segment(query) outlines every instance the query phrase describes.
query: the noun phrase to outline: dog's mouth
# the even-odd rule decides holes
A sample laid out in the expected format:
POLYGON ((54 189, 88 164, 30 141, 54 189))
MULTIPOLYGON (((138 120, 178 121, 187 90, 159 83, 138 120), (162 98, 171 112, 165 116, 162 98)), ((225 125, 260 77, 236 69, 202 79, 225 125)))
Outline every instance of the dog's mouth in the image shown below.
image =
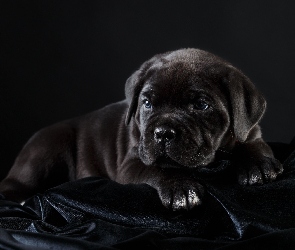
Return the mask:
POLYGON ((167 155, 163 155, 163 156, 158 157, 154 163, 153 165, 158 166, 162 168, 180 168, 187 167, 177 162, 171 158, 167 155))
POLYGON ((171 156, 169 154, 165 153, 164 155, 158 156, 152 165, 157 166, 163 168, 201 168, 205 167, 215 159, 214 155, 210 154, 206 156, 199 154, 190 157, 190 160, 180 159, 175 159, 171 156))
POLYGON ((173 159, 169 156, 168 155, 164 155, 159 157, 158 157, 154 163, 152 164, 155 166, 157 166, 163 168, 198 168, 206 166, 209 162, 205 161, 207 160, 196 162, 193 164, 187 164, 184 162, 178 162, 178 161, 173 159))
POLYGON ((214 151, 208 146, 198 143, 198 144, 191 140, 185 138, 169 144, 168 143, 164 144, 156 143, 152 140, 151 141, 153 143, 148 143, 150 140, 142 138, 139 147, 139 154, 142 161, 144 163, 147 165, 151 165, 162 168, 185 168, 190 169, 201 168, 207 165, 213 161, 215 157, 214 151))

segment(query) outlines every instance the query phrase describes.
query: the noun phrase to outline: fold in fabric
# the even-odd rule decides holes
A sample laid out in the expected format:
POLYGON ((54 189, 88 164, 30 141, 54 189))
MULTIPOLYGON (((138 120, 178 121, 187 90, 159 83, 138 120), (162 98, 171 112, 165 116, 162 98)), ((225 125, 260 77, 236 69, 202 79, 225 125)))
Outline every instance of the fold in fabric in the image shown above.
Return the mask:
POLYGON ((232 174, 230 161, 215 162, 202 174, 200 181, 206 187, 207 192, 202 205, 190 211, 173 212, 165 208, 162 204, 155 189, 145 184, 132 184, 122 185, 107 179, 92 177, 67 183, 30 198, 23 206, 4 199, 0 200, 0 249, 131 249, 136 246, 142 249, 253 249, 295 249, 295 145, 275 143, 271 145, 278 159, 284 162, 284 172, 276 181, 260 186, 241 186, 237 184, 232 174))

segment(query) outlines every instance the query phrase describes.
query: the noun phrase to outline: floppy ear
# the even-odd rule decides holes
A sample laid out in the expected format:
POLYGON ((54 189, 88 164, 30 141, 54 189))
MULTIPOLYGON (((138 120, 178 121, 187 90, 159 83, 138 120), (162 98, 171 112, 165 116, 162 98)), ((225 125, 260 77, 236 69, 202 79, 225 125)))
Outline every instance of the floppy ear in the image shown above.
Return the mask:
POLYGON ((138 97, 141 90, 144 82, 142 78, 142 70, 139 69, 128 78, 125 85, 125 94, 128 105, 128 109, 125 122, 126 124, 127 125, 128 125, 131 119, 131 118, 135 113, 137 108, 138 102, 138 97))
POLYGON ((233 68, 230 73, 227 81, 230 99, 231 107, 232 105, 232 121, 234 133, 238 141, 243 142, 247 139, 249 133, 254 126, 256 126, 261 119, 265 111, 266 107, 266 102, 264 98, 258 91, 255 87, 253 83, 243 74, 237 69, 233 68))
POLYGON ((152 69, 155 69, 163 64, 158 62, 161 60, 161 56, 166 54, 167 53, 164 54, 160 54, 153 57, 149 60, 142 64, 140 68, 131 75, 127 80, 125 86, 125 94, 128 105, 129 105, 125 122, 127 126, 128 125, 130 121, 132 116, 135 114, 137 107, 138 103, 138 99, 140 92, 142 89, 146 80, 153 71, 152 69))

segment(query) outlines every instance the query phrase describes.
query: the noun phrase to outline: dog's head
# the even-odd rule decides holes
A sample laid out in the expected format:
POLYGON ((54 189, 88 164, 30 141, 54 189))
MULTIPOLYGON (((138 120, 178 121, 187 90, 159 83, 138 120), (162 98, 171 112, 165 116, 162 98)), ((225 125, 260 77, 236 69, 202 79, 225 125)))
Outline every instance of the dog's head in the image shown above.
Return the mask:
POLYGON ((243 73, 228 63, 214 55, 198 49, 183 49, 155 56, 143 64, 127 81, 125 90, 129 108, 126 119, 127 125, 133 117, 140 131, 139 146, 138 144, 140 158, 147 165, 158 165, 164 167, 194 167, 206 165, 213 161, 217 149, 228 143, 235 141, 245 142, 252 128, 259 122, 265 110, 266 104, 264 99, 251 82, 243 73))

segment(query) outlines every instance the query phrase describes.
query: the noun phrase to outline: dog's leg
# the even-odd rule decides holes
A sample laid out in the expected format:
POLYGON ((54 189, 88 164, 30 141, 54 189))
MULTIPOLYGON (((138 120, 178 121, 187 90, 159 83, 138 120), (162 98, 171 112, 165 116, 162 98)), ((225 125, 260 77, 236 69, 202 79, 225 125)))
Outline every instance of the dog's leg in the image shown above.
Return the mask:
POLYGON ((73 164, 73 156, 71 155, 73 151, 69 146, 74 146, 73 142, 73 133, 68 127, 63 124, 46 128, 40 131, 33 136, 24 147, 17 158, 13 166, 5 179, 0 182, 0 193, 2 194, 8 199, 21 202, 32 195, 45 189, 61 183, 68 180, 69 174, 69 166, 73 164))
POLYGON ((130 159, 121 166, 118 170, 116 181, 123 184, 132 183, 138 184, 143 183, 150 185, 157 190, 160 200, 164 206, 175 211, 180 210, 189 210, 201 204, 204 193, 204 187, 194 178, 190 172, 182 169, 164 169, 153 166, 146 166, 138 159, 130 159))
POLYGON ((259 138, 251 141, 247 141, 243 143, 238 143, 234 150, 234 162, 237 167, 238 173, 238 180, 240 184, 245 185, 249 185, 262 184, 276 180, 277 176, 283 172, 283 168, 281 163, 276 159, 275 159, 272 151, 270 147, 264 142, 262 138, 259 138))

